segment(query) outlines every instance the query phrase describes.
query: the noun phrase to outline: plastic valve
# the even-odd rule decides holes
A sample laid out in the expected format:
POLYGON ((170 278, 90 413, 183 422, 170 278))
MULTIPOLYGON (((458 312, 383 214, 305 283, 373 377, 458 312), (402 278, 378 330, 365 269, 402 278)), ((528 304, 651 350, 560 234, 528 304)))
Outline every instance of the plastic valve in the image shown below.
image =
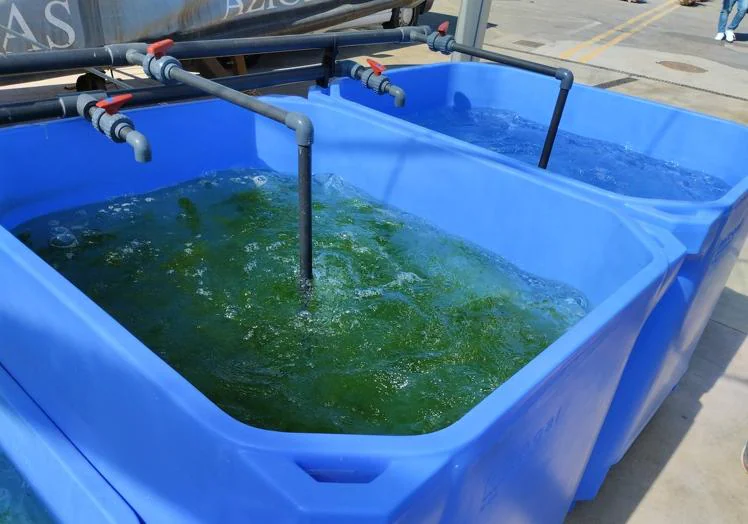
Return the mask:
POLYGON ((174 44, 174 41, 171 39, 165 39, 153 43, 147 46, 147 53, 156 57, 156 58, 160 58, 165 55, 174 44))
POLYGON ((105 110, 107 114, 112 115, 117 114, 122 106, 133 98, 133 94, 124 94, 101 100, 96 103, 96 107, 98 107, 105 110))
POLYGON ((438 26, 437 31, 441 36, 445 36, 447 33, 449 29, 449 23, 448 21, 444 21, 438 26))
POLYGON ((366 60, 372 70, 376 76, 380 76, 386 69, 386 67, 382 64, 372 59, 368 59, 366 60))

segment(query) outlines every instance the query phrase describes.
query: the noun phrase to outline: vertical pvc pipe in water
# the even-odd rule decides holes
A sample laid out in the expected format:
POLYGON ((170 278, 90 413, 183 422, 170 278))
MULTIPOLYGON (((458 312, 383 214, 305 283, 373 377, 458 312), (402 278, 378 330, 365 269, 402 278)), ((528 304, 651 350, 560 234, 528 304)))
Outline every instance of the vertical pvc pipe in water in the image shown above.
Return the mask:
POLYGON ((298 191, 299 213, 299 234, 300 280, 302 289, 306 291, 310 290, 313 276, 312 271, 312 196, 311 186, 312 168, 311 166, 312 154, 310 145, 298 145, 298 191))

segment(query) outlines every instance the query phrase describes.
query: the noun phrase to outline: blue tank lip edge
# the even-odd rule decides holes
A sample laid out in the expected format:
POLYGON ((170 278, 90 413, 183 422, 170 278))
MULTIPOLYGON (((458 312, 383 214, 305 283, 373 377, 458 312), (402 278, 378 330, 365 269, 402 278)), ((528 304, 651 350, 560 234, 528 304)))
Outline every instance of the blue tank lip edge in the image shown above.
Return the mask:
POLYGON ((23 450, 10 450, 0 436, 0 449, 16 468, 50 514, 61 522, 72 521, 65 518, 71 516, 66 512, 62 512, 56 503, 55 496, 50 496, 49 464, 55 464, 54 480, 70 479, 77 488, 71 491, 91 501, 91 506, 98 508, 102 518, 106 516, 106 521, 139 523, 137 515, 121 495, 109 484, 105 478, 88 460, 56 425, 2 364, 0 364, 0 398, 11 413, 8 418, 13 418, 13 422, 6 422, 0 416, 0 426, 6 428, 10 425, 17 427, 27 424, 32 430, 25 433, 27 440, 22 446, 23 450), (34 453, 25 452, 31 443, 34 445, 34 453), (39 490, 39 482, 46 484, 44 491, 39 490), (107 493, 111 494, 106 501, 101 500, 107 493), (38 470, 34 467, 43 464, 38 470))
MULTIPOLYGON (((735 202, 748 192, 748 176, 746 176, 719 199, 707 201, 695 201, 656 199, 628 196, 601 189, 570 178, 562 177, 561 183, 586 191, 621 205, 636 204, 642 207, 681 215, 682 211, 697 214, 697 206, 702 212, 705 207, 718 212, 733 206, 735 202)), ((339 85, 356 81, 346 78, 335 78, 328 89, 322 89, 312 86, 308 93, 308 100, 331 104, 323 99, 334 99, 336 104, 344 104, 358 111, 365 111, 377 115, 390 125, 397 126, 420 127, 387 114, 346 99, 340 95, 339 85)), ((475 151, 480 151, 486 156, 492 156, 501 163, 536 175, 547 175, 546 171, 535 166, 521 162, 505 155, 488 150, 435 131, 430 130, 430 136, 450 143, 453 147, 475 151)), ((478 62, 441 62, 430 64, 408 66, 391 70, 387 75, 395 78, 399 75, 415 70, 475 68, 480 69, 491 67, 497 67, 510 70, 518 76, 532 77, 537 76, 531 72, 515 69, 508 66, 478 62)), ((609 96, 627 100, 651 106, 672 108, 684 113, 737 128, 748 129, 748 127, 732 121, 717 118, 713 116, 617 92, 607 92, 609 96)), ((572 89, 594 89, 596 88, 576 82, 572 89)))

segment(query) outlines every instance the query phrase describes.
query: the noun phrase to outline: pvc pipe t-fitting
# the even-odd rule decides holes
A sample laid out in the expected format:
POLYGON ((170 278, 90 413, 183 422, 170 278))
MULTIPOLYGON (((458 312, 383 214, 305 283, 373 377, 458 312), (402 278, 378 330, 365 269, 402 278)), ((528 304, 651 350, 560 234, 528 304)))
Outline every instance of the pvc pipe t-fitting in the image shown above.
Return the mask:
POLYGON ((427 37, 426 42, 430 50, 440 52, 443 54, 448 55, 452 53, 455 40, 452 35, 444 34, 444 35, 437 31, 433 32, 427 37))
POLYGON ((143 69, 150 77, 166 85, 178 83, 178 82, 172 79, 170 74, 170 70, 175 67, 181 68, 182 66, 180 62, 175 58, 167 55, 159 58, 152 54, 148 54, 143 62, 143 69))

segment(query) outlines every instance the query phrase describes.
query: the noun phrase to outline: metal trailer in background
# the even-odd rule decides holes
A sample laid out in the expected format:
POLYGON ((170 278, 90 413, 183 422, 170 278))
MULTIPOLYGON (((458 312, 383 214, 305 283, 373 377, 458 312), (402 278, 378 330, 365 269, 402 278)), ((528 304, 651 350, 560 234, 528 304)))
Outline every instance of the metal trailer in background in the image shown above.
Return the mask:
POLYGON ((152 0, 8 0, 0 2, 0 28, 6 27, 25 36, 25 38, 0 30, 0 52, 9 53, 47 49, 76 49, 134 41, 149 41, 169 36, 178 40, 204 38, 296 34, 327 29, 359 19, 379 14, 386 26, 415 25, 419 14, 431 8, 434 0, 160 0, 156 2, 152 0))

